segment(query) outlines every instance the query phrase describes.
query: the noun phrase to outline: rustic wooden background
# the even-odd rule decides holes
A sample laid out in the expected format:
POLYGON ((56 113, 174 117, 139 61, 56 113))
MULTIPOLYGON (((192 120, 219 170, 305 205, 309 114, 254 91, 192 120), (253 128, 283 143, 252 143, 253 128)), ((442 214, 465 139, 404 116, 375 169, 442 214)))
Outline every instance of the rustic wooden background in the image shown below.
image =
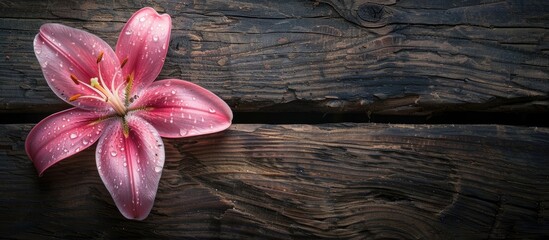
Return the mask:
POLYGON ((480 1, 359 0, 279 1, 244 0, 166 1, 18 1, 0 0, 0 237, 5 238, 144 238, 303 239, 332 238, 372 239, 376 238, 429 239, 542 238, 549 235, 549 70, 549 2, 518 0, 480 1), (168 56, 160 78, 182 78, 206 87, 227 101, 235 113, 237 123, 225 132, 201 137, 165 140, 166 162, 155 205, 149 217, 143 222, 125 220, 119 213, 99 177, 95 166, 94 149, 89 149, 53 167, 40 179, 24 151, 24 141, 31 127, 43 117, 68 107, 47 86, 32 48, 32 41, 41 24, 55 22, 86 30, 100 36, 113 46, 123 25, 133 12, 147 5, 172 16, 173 28, 168 56), (480 114, 496 116, 491 124, 454 124, 452 117, 444 119, 445 124, 403 124, 369 123, 371 116, 429 117, 448 113, 480 114), (497 116, 535 116, 523 125, 503 125, 497 116), (316 125, 314 116, 332 114, 334 123, 316 125), (265 115, 277 122, 292 123, 284 119, 299 116, 300 124, 265 124, 265 115), (345 118, 346 114, 353 114, 355 123, 345 122, 345 118))

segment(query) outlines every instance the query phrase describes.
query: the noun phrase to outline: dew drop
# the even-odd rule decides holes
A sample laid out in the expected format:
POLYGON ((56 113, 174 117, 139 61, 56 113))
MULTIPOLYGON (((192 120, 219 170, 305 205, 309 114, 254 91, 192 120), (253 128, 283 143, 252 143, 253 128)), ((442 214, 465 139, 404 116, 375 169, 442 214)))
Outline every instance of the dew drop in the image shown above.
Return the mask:
POLYGON ((153 36, 153 41, 156 42, 159 40, 159 37, 156 35, 153 36))
POLYGON ((63 67, 63 64, 61 63, 58 64, 60 65, 58 66, 63 67))
POLYGON ((197 99, 194 97, 192 97, 192 100, 195 101, 197 99))
POLYGON ((63 153, 64 151, 65 153, 70 152, 66 149, 63 149, 63 153))
POLYGON ((145 17, 141 17, 139 20, 140 22, 144 22, 145 21, 145 17))
POLYGON ((131 35, 133 32, 130 30, 126 30, 128 31, 125 31, 126 36, 127 35, 131 35))
POLYGON ((171 85, 171 81, 167 80, 169 81, 165 81, 164 86, 170 86, 171 85))
POLYGON ((154 172, 161 172, 162 171, 162 167, 156 166, 154 170, 156 171, 154 172))
POLYGON ((177 92, 174 90, 172 90, 171 93, 174 94, 177 92))
POLYGON ((37 55, 40 55, 42 51, 40 50, 42 49, 36 49, 35 52, 37 55))
POLYGON ((77 137, 77 134, 75 133, 71 133, 70 136, 71 139, 73 139, 77 137))
POLYGON ((211 113, 215 113, 217 111, 215 109, 211 108, 209 108, 209 112, 211 113))
POLYGON ((180 129, 179 133, 181 137, 182 136, 186 136, 188 132, 186 129, 180 129))
POLYGON ((111 151, 110 155, 114 157, 117 156, 117 152, 115 151, 111 151))
POLYGON ((123 166, 126 167, 127 165, 126 161, 125 163, 124 161, 123 166))
POLYGON ((87 139, 83 139, 82 142, 83 145, 87 145, 89 143, 87 139))

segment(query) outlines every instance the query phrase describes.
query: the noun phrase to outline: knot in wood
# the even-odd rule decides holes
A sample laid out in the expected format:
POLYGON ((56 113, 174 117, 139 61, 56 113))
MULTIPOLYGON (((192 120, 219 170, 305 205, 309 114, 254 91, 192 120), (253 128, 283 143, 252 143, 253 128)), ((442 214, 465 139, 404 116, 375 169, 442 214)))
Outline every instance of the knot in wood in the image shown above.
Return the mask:
POLYGON ((361 19, 368 22, 375 22, 380 21, 384 14, 384 5, 375 4, 371 3, 367 3, 360 6, 357 10, 357 14, 359 17, 361 19))

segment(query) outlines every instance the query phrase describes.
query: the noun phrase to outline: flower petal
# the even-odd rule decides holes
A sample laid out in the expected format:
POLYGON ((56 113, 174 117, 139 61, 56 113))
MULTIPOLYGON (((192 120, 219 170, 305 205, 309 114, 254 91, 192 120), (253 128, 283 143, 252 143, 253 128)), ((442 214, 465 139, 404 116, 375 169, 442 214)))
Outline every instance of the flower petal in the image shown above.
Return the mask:
POLYGON ((127 137, 124 134, 124 127, 122 121, 118 121, 111 125, 107 128, 103 137, 99 140, 96 152, 96 161, 99 173, 103 182, 113 198, 119 210, 126 218, 141 220, 147 217, 153 205, 165 158, 163 142, 158 133, 150 124, 138 117, 132 116, 126 117, 129 130, 127 137))
POLYGON ((170 79, 153 82, 146 90, 142 92, 137 101, 131 105, 144 110, 134 112, 155 126, 162 137, 174 138, 188 136, 192 136, 212 133, 224 130, 230 126, 233 116, 230 108, 223 100, 211 92, 195 84, 186 81, 175 79, 170 79))
POLYGON ((45 170, 54 164, 85 149, 95 143, 99 137, 108 121, 97 121, 106 113, 87 111, 75 108, 72 108, 52 115, 44 119, 35 126, 27 136, 25 146, 27 154, 34 164, 39 174, 42 175, 45 170))
POLYGON ((121 62, 127 60, 122 69, 124 79, 134 71, 133 92, 139 91, 155 80, 162 69, 168 49, 171 29, 171 20, 170 16, 166 14, 160 15, 152 8, 146 7, 133 14, 124 27, 121 32, 116 47, 116 52, 121 62))
MULTIPOLYGON (((40 29, 40 33, 34 38, 34 48, 36 56, 42 68, 44 76, 48 84, 57 96, 74 106, 87 109, 104 108, 108 105, 103 101, 87 98, 82 98, 75 101, 69 101, 69 98, 77 94, 99 96, 93 89, 82 84, 77 84, 73 81, 73 77, 85 83, 89 84, 91 78, 98 77, 98 66, 101 65, 101 70, 105 83, 110 87, 111 82, 115 73, 119 67, 119 61, 114 52, 108 44, 98 37, 84 31, 58 24, 43 24, 40 29), (97 61, 101 52, 103 52, 102 60, 98 65, 97 61)), ((114 85, 118 86, 123 80, 121 74, 117 74, 114 85)))

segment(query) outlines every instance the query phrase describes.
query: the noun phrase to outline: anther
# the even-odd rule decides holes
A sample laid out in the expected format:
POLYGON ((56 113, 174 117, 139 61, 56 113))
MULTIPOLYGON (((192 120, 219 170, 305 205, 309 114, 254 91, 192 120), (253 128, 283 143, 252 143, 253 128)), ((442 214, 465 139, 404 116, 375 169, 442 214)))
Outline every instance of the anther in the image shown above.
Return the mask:
POLYGON ((122 69, 128 61, 128 58, 126 58, 122 61, 121 66, 122 69))
POLYGON ((81 97, 83 95, 81 94, 76 94, 74 95, 69 98, 70 103, 71 102, 74 101, 81 97))
POLYGON ((79 85, 79 81, 77 77, 75 75, 71 74, 70 73, 70 77, 76 85, 79 85))
POLYGON ((97 63, 101 62, 104 52, 102 51, 101 50, 97 58, 97 63))

